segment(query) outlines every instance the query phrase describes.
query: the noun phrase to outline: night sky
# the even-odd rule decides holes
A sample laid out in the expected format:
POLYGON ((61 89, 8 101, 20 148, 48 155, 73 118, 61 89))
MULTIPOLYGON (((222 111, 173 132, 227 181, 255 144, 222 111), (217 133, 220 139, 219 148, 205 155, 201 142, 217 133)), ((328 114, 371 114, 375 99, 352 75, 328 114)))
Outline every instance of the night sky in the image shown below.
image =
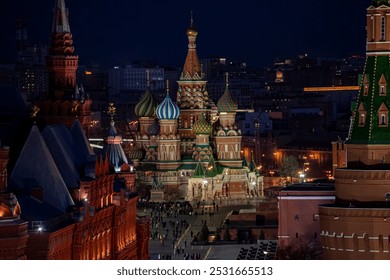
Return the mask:
MULTIPOLYGON (((247 0, 237 1, 215 0, 151 0, 147 1, 135 0, 66 0, 66 4, 69 9, 71 30, 74 37, 74 44, 81 64, 100 63, 107 65, 113 65, 125 60, 156 60, 160 63, 180 66, 184 63, 187 47, 186 29, 189 25, 190 11, 193 10, 195 24, 199 32, 197 43, 199 57, 224 56, 233 60, 242 60, 253 66, 263 66, 273 62, 276 56, 283 58, 293 57, 304 52, 316 57, 343 57, 355 54, 364 54, 365 46, 365 13, 372 0, 247 0)), ((52 25, 54 0, 8 0, 3 2, 0 11, 0 19, 2 42, 0 46, 0 60, 15 59, 15 19, 25 16, 28 20, 29 39, 48 44, 52 25)))

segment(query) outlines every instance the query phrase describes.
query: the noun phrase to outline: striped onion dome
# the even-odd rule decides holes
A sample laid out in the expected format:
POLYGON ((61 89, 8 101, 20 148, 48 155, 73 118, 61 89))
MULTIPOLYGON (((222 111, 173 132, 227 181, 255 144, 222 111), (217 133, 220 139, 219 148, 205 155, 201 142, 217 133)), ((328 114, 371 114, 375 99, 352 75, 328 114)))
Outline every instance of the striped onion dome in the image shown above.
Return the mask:
POLYGON ((218 111, 221 112, 236 112, 236 111, 238 108, 238 106, 236 102, 231 95, 229 91, 228 84, 226 84, 226 89, 224 93, 219 100, 217 104, 218 111))
POLYGON ((133 149, 130 150, 128 154, 129 159, 134 160, 139 160, 143 159, 144 155, 144 151, 137 146, 134 146, 133 149))
POLYGON ((155 118, 152 124, 148 127, 147 131, 148 135, 158 135, 160 132, 160 126, 157 118, 155 118))
POLYGON ((210 134, 212 129, 212 127, 210 123, 206 120, 204 113, 201 113, 199 119, 195 122, 193 126, 193 130, 195 134, 210 134))
POLYGON ((155 109, 157 105, 157 103, 154 99, 149 88, 148 87, 145 93, 135 108, 135 112, 136 116, 141 117, 152 117, 154 114, 155 109))
POLYGON ((166 97, 160 105, 159 104, 156 110, 156 115, 158 119, 177 119, 179 116, 180 112, 179 108, 172 100, 169 95, 168 93, 166 96, 166 97))

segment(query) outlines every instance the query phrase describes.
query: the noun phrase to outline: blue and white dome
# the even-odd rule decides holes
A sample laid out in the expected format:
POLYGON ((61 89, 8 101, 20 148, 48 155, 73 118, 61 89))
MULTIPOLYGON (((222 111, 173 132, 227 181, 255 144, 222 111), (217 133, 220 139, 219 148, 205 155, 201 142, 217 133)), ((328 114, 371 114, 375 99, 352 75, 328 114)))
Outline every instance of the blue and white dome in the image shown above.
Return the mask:
POLYGON ((179 116, 180 112, 179 108, 172 100, 169 95, 168 93, 163 101, 156 109, 156 115, 158 119, 177 119, 179 116))

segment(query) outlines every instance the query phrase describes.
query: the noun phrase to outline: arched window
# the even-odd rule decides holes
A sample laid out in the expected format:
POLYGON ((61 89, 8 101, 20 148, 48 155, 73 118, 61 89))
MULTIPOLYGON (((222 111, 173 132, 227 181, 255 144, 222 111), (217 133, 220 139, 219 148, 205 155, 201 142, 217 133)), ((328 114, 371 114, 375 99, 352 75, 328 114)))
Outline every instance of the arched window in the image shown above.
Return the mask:
POLYGON ((385 41, 386 37, 385 35, 386 29, 386 20, 384 16, 382 16, 381 19, 381 33, 380 37, 381 35, 380 39, 381 41, 385 41))
POLYGON ((386 116, 387 115, 383 114, 381 116, 381 125, 385 125, 386 123, 386 116))
POLYGON ((365 114, 362 113, 360 116, 359 126, 360 125, 364 125, 365 123, 365 114))

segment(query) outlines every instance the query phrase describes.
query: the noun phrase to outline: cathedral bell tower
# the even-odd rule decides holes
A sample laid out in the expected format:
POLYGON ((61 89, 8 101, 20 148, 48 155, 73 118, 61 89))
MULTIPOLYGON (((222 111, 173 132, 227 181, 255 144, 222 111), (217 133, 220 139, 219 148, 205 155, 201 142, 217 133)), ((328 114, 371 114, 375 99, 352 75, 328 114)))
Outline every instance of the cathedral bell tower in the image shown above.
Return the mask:
MULTIPOLYGON (((205 113, 207 119, 209 115, 210 108, 208 94, 206 87, 207 81, 205 81, 197 54, 196 45, 196 40, 198 33, 194 25, 192 14, 191 15, 190 27, 188 28, 186 33, 188 38, 188 51, 182 73, 178 82, 177 103, 180 108, 180 116, 178 122, 179 133, 182 139, 195 139, 195 134, 192 129, 194 124, 200 117, 201 113, 205 113)), ((182 155, 192 150, 192 143, 190 143, 191 147, 187 147, 183 141, 182 150, 182 155)))

